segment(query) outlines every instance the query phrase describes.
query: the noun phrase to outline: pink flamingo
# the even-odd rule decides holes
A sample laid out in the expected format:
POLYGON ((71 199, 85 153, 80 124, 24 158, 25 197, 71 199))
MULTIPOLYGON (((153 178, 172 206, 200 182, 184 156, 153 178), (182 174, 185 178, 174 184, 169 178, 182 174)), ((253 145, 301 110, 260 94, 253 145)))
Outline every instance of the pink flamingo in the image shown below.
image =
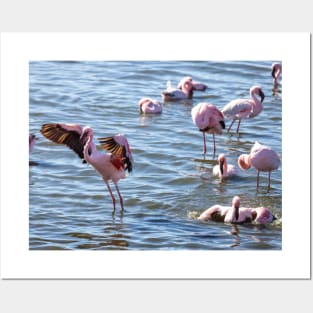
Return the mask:
POLYGON ((209 208, 202 213, 197 219, 204 221, 211 220, 218 222, 231 223, 247 223, 252 221, 252 213, 246 208, 240 208, 239 210, 240 204, 240 198, 237 196, 235 196, 232 201, 232 206, 227 206, 215 205, 209 208))
POLYGON ((279 83, 279 80, 278 82, 280 75, 281 77, 282 71, 282 67, 281 63, 273 63, 272 66, 272 71, 271 75, 272 74, 274 86, 277 87, 279 83))
POLYGON ((220 178, 232 176, 232 175, 236 174, 236 169, 234 165, 228 164, 226 158, 224 154, 220 154, 218 157, 218 162, 219 164, 214 166, 213 169, 213 175, 216 176, 220 177, 220 178))
POLYGON ((205 84, 198 82, 193 81, 192 77, 191 76, 187 76, 183 78, 182 78, 177 87, 178 89, 182 89, 182 87, 184 83, 186 80, 190 81, 192 85, 192 89, 195 91, 204 91, 208 88, 207 87, 205 84))
POLYGON ((256 208, 252 208, 250 209, 252 214, 253 220, 255 223, 262 224, 267 224, 277 219, 272 213, 270 210, 264 207, 260 207, 256 208))
POLYGON ((202 213, 197 219, 204 221, 211 220, 218 222, 230 223, 235 224, 247 223, 266 224, 270 223, 277 218, 268 209, 263 207, 255 208, 246 208, 240 207, 240 196, 234 196, 232 202, 232 207, 227 206, 215 205, 209 208, 202 213))
POLYGON ((242 119, 248 118, 252 118, 256 116, 261 112, 263 108, 262 104, 265 96, 260 86, 252 86, 250 89, 250 99, 236 99, 229 102, 222 110, 222 112, 225 118, 232 119, 231 123, 227 130, 229 132, 235 120, 238 120, 237 132, 238 134, 240 125, 242 119), (256 95, 260 96, 260 101, 256 96, 256 95))
POLYGON ((217 107, 212 104, 203 102, 205 103, 200 103, 193 107, 191 113, 193 122, 199 129, 203 134, 203 147, 204 145, 203 153, 206 154, 206 142, 205 133, 213 134, 213 154, 216 150, 215 138, 215 134, 222 134, 222 130, 225 129, 224 117, 221 112, 217 107))
POLYGON ((152 114, 161 113, 162 111, 162 105, 159 101, 150 99, 151 98, 143 98, 139 100, 139 103, 140 113, 145 114, 152 114))
POLYGON ((193 93, 193 88, 192 84, 189 80, 185 80, 182 85, 181 88, 182 89, 174 88, 172 87, 170 81, 167 82, 167 88, 166 90, 162 92, 162 97, 164 101, 172 101, 188 99, 192 99, 193 93))
POLYGON ((250 154, 243 154, 239 156, 238 160, 238 164, 241 169, 246 170, 253 166, 257 171, 257 188, 259 185, 259 172, 261 171, 268 172, 268 188, 270 188, 270 180, 271 172, 279 167, 281 162, 280 157, 276 152, 269 147, 262 145, 257 142, 256 141, 254 145, 251 149, 250 154))
POLYGON ((129 144, 125 136, 119 134, 112 137, 103 138, 99 138, 99 141, 102 147, 110 152, 105 154, 98 151, 94 142, 93 141, 93 130, 88 126, 83 127, 77 124, 72 124, 50 123, 42 125, 41 132, 46 138, 58 144, 64 144, 74 151, 83 161, 83 163, 88 163, 92 165, 96 171, 100 174, 106 185, 112 199, 113 207, 113 214, 115 211, 115 207, 116 201, 110 186, 109 181, 112 181, 118 194, 122 211, 124 210, 123 201, 118 185, 118 180, 126 178, 125 171, 131 172, 133 165, 133 159, 129 144))

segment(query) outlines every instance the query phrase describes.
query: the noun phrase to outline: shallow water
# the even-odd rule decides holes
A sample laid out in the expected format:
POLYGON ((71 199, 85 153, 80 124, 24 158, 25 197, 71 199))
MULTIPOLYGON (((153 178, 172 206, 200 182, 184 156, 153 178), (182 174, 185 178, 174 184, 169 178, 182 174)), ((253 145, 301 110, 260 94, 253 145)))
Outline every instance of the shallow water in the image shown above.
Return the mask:
MULTIPOLYGON (((163 61, 45 62, 41 61, 29 63, 30 92, 29 125, 30 131, 40 137, 29 159, 40 163, 29 168, 29 249, 108 249, 112 250, 197 249, 265 249, 278 250, 282 248, 282 167, 272 173, 271 188, 267 190, 267 173, 260 173, 260 188, 256 190, 256 171, 252 169, 245 171, 238 169, 238 176, 221 181, 212 176, 212 168, 217 162, 218 153, 225 153, 229 163, 236 165, 238 156, 243 153, 248 153, 255 141, 270 146, 282 156, 281 146, 282 124, 282 101, 281 86, 274 90, 271 74, 271 61, 221 62, 200 61, 172 62, 163 61), (110 196, 103 181, 90 165, 82 164, 79 158, 67 147, 50 142, 40 134, 41 125, 50 122, 76 123, 92 126, 96 138, 122 133, 127 136, 135 161, 133 173, 119 183, 126 210, 122 215, 118 204, 116 214, 112 217, 112 204, 110 196), (236 122, 231 132, 216 136, 217 152, 213 155, 212 135, 207 136, 207 156, 203 157, 202 135, 192 122, 190 113, 193 106, 200 102, 211 102, 221 109, 230 100, 249 96, 249 88, 256 84, 261 85, 265 95, 264 108, 260 115, 250 120, 242 120, 239 137, 235 134, 236 122), (196 218, 205 209, 215 204, 230 205, 233 195, 239 195, 243 206, 266 206, 279 218, 268 226, 244 225, 233 226, 214 222, 200 222, 196 218), (162 115, 144 116, 139 114, 138 102, 141 97, 151 97, 159 100, 168 80, 175 86, 182 77, 188 75, 208 85, 206 92, 195 92, 192 100, 164 103, 162 115)), ((227 119, 226 128, 231 123, 227 119)))

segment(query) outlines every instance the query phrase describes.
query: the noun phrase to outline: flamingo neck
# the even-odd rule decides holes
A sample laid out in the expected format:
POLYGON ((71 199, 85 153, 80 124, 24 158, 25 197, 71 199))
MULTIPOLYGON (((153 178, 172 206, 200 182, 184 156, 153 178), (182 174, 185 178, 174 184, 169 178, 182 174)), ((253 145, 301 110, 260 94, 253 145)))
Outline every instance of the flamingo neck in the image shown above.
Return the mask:
POLYGON ((252 117, 257 115, 261 112, 263 108, 262 103, 257 97, 254 91, 252 92, 251 93, 251 97, 253 101, 253 103, 252 114, 250 116, 252 117))

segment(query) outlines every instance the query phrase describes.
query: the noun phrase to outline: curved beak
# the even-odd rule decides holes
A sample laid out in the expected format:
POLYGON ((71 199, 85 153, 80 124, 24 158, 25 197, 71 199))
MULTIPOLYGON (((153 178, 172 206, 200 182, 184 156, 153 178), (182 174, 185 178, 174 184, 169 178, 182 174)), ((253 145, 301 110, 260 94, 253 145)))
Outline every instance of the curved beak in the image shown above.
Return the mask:
POLYGON ((220 161, 219 165, 220 167, 220 171, 223 176, 223 169, 224 161, 222 161, 224 160, 220 161))
POLYGON ((239 217, 239 207, 236 206, 235 209, 235 217, 237 221, 239 217))
POLYGON ((263 102, 263 101, 265 97, 265 96, 262 90, 260 90, 259 94, 261 98, 261 102, 263 102))
POLYGON ((273 68, 272 71, 271 76, 272 74, 273 79, 275 79, 275 68, 273 68))

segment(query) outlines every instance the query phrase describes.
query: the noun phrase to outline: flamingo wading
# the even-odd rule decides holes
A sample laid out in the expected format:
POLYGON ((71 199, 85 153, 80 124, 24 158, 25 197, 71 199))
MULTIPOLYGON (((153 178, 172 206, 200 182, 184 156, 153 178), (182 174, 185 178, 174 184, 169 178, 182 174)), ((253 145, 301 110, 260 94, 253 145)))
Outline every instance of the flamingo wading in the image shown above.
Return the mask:
POLYGON ((192 118, 193 122, 199 129, 203 134, 203 153, 206 154, 206 142, 205 133, 212 134, 213 136, 213 154, 216 150, 215 138, 215 134, 222 134, 222 130, 226 128, 225 127, 224 118, 220 110, 214 105, 209 103, 204 102, 196 105, 191 111, 192 118))
POLYGON ((265 96, 260 86, 252 86, 250 89, 250 99, 236 99, 231 101, 227 104, 225 106, 222 110, 223 115, 227 119, 232 119, 231 123, 227 130, 228 133, 236 119, 238 120, 237 133, 238 135, 240 124, 242 119, 251 118, 255 117, 261 112, 263 108, 262 104, 265 96), (259 95, 260 99, 255 96, 259 95))
POLYGON ((115 211, 116 205, 116 201, 111 189, 109 182, 112 181, 118 194, 122 212, 124 210, 123 199, 118 186, 118 180, 126 178, 125 174, 126 170, 130 173, 133 167, 133 159, 129 144, 125 136, 120 134, 111 137, 101 138, 98 139, 102 147, 110 152, 106 153, 102 153, 98 151, 94 142, 93 141, 93 130, 88 126, 83 127, 77 124, 54 123, 42 124, 41 132, 46 138, 57 144, 64 144, 74 151, 83 161, 83 163, 88 163, 92 165, 96 171, 100 174, 106 185, 111 197, 113 205, 113 214, 115 211))
POLYGON ((238 160, 238 164, 241 169, 246 170, 253 166, 257 171, 257 187, 259 187, 259 172, 261 171, 268 172, 268 188, 270 188, 270 182, 271 172, 279 167, 281 162, 280 157, 273 149, 267 146, 262 145, 256 141, 254 145, 251 149, 250 154, 243 154, 239 156, 238 160))

